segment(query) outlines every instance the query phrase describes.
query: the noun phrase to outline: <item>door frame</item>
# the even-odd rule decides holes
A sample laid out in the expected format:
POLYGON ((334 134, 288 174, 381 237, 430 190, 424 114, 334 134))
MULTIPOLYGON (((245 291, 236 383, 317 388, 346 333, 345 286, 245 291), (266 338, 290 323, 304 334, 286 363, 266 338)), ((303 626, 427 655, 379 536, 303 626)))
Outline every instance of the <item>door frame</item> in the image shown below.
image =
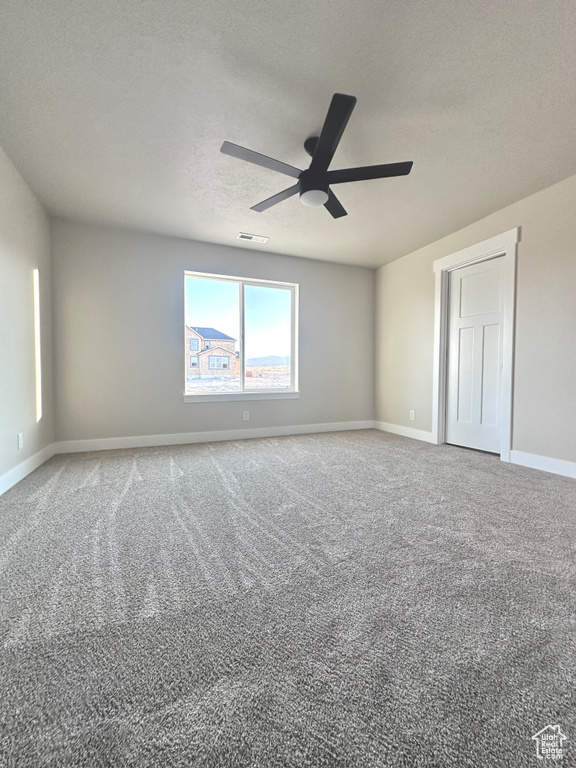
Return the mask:
POLYGON ((448 299, 449 273, 459 268, 498 257, 503 257, 502 277, 503 299, 502 317, 503 327, 503 356, 502 379, 499 401, 500 445, 500 458, 509 463, 512 438, 512 417, 515 313, 517 244, 520 238, 520 228, 517 227, 434 261, 433 266, 435 277, 434 355, 433 364, 432 442, 439 445, 445 442, 447 375, 448 353, 448 299))

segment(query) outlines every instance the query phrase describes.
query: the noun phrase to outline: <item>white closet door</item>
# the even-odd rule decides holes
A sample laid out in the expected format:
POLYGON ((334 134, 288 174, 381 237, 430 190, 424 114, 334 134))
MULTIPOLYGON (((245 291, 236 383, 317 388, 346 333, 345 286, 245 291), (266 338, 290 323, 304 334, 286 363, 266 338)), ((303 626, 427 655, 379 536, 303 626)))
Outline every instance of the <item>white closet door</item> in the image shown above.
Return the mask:
POLYGON ((448 375, 446 421, 446 442, 496 453, 500 453, 500 417, 499 410, 502 362, 502 258, 496 258, 452 271, 449 278, 448 375))

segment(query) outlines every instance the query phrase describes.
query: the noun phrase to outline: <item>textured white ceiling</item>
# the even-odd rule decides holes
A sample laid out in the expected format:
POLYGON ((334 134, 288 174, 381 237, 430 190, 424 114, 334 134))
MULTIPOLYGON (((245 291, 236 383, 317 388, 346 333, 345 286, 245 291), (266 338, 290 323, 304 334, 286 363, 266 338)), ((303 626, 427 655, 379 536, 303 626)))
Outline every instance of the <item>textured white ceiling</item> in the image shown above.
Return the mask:
POLYGON ((197 239, 376 267, 576 172, 574 73, 576 69, 576 3, 572 0, 288 0, 280 3, 273 0, 7 0, 2 6, 0 29, 0 143, 51 213, 197 239), (356 95, 358 102, 333 163, 333 168, 412 160, 415 166, 409 177, 340 185, 335 190, 350 215, 334 221, 325 209, 306 209, 295 197, 260 215, 249 207, 292 184, 291 179, 220 154, 222 140, 232 141, 302 168, 309 163, 302 141, 319 131, 333 92, 356 95), (269 236, 266 246, 244 244, 235 239, 240 230, 269 236))

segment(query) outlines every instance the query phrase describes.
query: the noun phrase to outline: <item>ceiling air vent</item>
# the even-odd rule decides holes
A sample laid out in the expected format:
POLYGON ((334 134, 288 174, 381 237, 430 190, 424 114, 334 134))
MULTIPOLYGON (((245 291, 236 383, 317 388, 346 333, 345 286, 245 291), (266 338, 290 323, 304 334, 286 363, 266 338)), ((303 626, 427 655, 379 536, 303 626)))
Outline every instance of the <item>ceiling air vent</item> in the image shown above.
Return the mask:
POLYGON ((269 238, 267 237, 240 232, 238 236, 238 239, 256 242, 261 243, 267 242, 269 238))

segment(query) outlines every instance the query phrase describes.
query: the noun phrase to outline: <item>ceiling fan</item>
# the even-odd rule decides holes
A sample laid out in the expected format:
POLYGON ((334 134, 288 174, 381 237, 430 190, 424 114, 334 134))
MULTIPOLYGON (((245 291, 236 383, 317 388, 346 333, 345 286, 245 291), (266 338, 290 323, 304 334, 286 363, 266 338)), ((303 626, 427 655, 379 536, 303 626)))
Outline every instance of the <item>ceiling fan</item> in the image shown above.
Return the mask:
POLYGON ((337 170, 328 170, 349 119, 357 101, 355 97, 337 93, 333 96, 319 137, 310 137, 304 143, 304 149, 312 158, 309 168, 303 171, 290 165, 232 143, 225 141, 220 152, 298 179, 296 184, 251 207, 256 212, 262 212, 298 193, 301 201, 304 205, 317 207, 324 205, 335 219, 348 214, 330 188, 334 184, 405 175, 409 174, 413 165, 412 161, 337 170))

